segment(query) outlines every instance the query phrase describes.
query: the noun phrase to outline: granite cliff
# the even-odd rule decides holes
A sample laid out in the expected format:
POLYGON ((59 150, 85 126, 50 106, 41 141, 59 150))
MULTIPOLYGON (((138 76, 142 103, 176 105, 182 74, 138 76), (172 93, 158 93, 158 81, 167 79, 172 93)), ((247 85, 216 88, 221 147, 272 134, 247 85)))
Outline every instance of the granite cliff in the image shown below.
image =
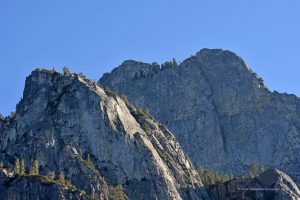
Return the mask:
POLYGON ((37 176, 26 176, 12 177, 7 174, 6 170, 0 170, 0 189, 1 193, 0 198, 2 200, 18 200, 29 199, 27 200, 44 199, 58 200, 65 199, 78 199, 87 200, 91 198, 89 198, 80 192, 68 188, 54 182, 50 182, 43 177, 37 176))
POLYGON ((297 186, 293 180, 286 174, 279 170, 275 169, 269 169, 255 178, 237 179, 223 183, 209 186, 209 193, 211 194, 211 198, 217 200, 239 200, 244 199, 267 200, 296 200, 300 199, 300 192, 297 186))
MULTIPOLYGON (((207 194, 194 167, 171 132, 145 112, 138 110, 127 101, 122 99, 111 91, 104 88, 80 75, 68 73, 64 75, 50 70, 39 69, 34 71, 26 80, 23 98, 17 105, 15 114, 0 120, 0 159, 6 169, 12 169, 17 157, 24 160, 27 172, 32 160, 39 160, 39 175, 46 175, 53 171, 57 174, 63 172, 66 180, 73 184, 77 189, 84 192, 84 198, 99 199, 115 199, 113 193, 115 187, 123 188, 124 198, 133 199, 208 199, 207 194)), ((55 183, 48 187, 35 181, 34 177, 17 176, 8 185, 1 186, 1 194, 3 199, 46 199, 45 192, 50 195, 52 199, 56 199, 57 192, 62 192, 68 200, 72 190, 64 189, 55 183), (26 198, 21 195, 31 190, 26 198)), ((0 177, 2 183, 6 182, 7 176, 0 177)), ((77 196, 72 199, 81 198, 77 196)), ((44 177, 35 177, 40 179, 44 177)))
POLYGON ((300 199, 300 192, 295 182, 286 174, 279 170, 275 169, 269 169, 255 178, 237 179, 215 185, 208 186, 208 189, 212 199, 221 200, 237 200, 244 199, 267 200, 296 200, 300 199))
POLYGON ((0 115, 0 199, 114 199, 122 200, 149 199, 217 200, 238 199, 300 199, 300 191, 289 175, 299 182, 300 118, 300 100, 296 96, 269 91, 262 81, 244 62, 241 58, 229 51, 204 49, 178 65, 174 60, 161 65, 145 63, 129 60, 111 72, 104 74, 97 84, 80 74, 73 74, 66 70, 63 75, 54 70, 36 69, 26 80, 23 97, 16 107, 16 112, 5 118, 0 115), (280 169, 270 169, 255 178, 242 178, 204 187, 194 166, 214 169, 220 172, 239 175, 246 172, 252 163, 280 169), (16 171, 16 162, 19 159, 24 162, 26 174, 16 171), (32 171, 32 164, 38 161, 38 174, 32 171))
POLYGON ((166 125, 175 136, 196 167, 211 168, 221 172, 237 174, 245 173, 252 163, 275 167, 288 173, 299 182, 298 171, 300 167, 300 99, 294 95, 283 94, 269 91, 262 79, 250 69, 240 57, 231 52, 218 49, 203 49, 195 55, 185 60, 180 65, 170 62, 166 65, 150 64, 130 60, 126 61, 110 73, 106 73, 98 82, 120 94, 126 95, 131 102, 140 107, 148 108, 150 112, 157 120, 166 125))

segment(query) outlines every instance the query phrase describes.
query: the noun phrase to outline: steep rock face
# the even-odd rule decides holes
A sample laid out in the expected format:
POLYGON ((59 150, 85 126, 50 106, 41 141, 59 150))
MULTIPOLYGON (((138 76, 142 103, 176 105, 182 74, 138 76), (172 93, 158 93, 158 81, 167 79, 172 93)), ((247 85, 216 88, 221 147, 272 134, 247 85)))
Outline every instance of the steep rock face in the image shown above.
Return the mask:
POLYGON ((128 199, 207 199, 207 194, 196 171, 191 163, 172 134, 163 126, 159 124, 149 116, 140 112, 110 91, 105 90, 98 85, 76 74, 62 75, 56 72, 44 70, 36 70, 27 78, 23 98, 17 106, 16 115, 12 118, 6 118, 1 128, 0 147, 0 160, 5 162, 4 165, 11 168, 16 157, 26 160, 24 165, 29 166, 30 160, 38 158, 40 166, 40 174, 46 174, 51 171, 59 172, 63 171, 67 179, 79 189, 83 189, 93 198, 107 199, 111 197, 111 185, 122 185, 128 199))
POLYGON ((220 184, 211 186, 209 187, 209 191, 213 198, 217 200, 232 200, 237 199, 270 200, 295 200, 300 199, 300 192, 297 186, 291 178, 287 175, 279 170, 275 169, 269 169, 256 178, 250 179, 234 180, 220 184))
POLYGON ((153 116, 168 127, 175 135, 177 139, 192 161, 197 167, 212 168, 222 172, 238 174, 248 169, 249 165, 254 163, 277 167, 291 174, 296 178, 299 167, 300 153, 300 99, 293 95, 273 93, 268 90, 261 79, 245 64, 241 58, 231 52, 217 49, 203 49, 194 56, 183 61, 180 65, 161 69, 157 65, 153 65, 131 61, 124 62, 121 66, 104 75, 98 82, 120 94, 127 95, 129 100, 137 106, 148 108, 153 116))

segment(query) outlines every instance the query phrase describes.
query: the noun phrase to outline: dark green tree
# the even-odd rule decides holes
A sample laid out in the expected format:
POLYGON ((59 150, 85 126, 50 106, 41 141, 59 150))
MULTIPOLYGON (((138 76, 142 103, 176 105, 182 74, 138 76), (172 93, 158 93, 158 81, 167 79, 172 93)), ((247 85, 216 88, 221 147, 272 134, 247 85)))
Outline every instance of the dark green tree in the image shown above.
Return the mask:
POLYGON ((250 167, 250 171, 249 174, 251 178, 257 177, 258 175, 258 171, 257 166, 254 162, 250 167))
POLYGON ((70 75, 71 74, 68 67, 66 66, 64 66, 63 69, 63 74, 66 75, 70 75))
POLYGON ((172 64, 173 68, 174 66, 178 66, 178 64, 175 58, 172 58, 172 64))
POLYGON ((30 175, 39 175, 39 167, 38 160, 34 160, 32 161, 31 162, 30 171, 30 175))
POLYGON ((20 165, 20 175, 23 176, 25 175, 25 166, 24 161, 22 158, 20 165))
POLYGON ((126 200, 125 193, 124 193, 122 185, 118 185, 116 186, 112 189, 113 197, 112 199, 115 200, 126 200))
POLYGON ((90 155, 91 154, 87 153, 87 160, 85 160, 89 163, 91 163, 90 155))
POLYGON ((20 161, 18 157, 15 161, 14 172, 16 175, 20 175, 20 161))
POLYGON ((64 173, 62 172, 61 172, 57 181, 59 181, 57 182, 63 185, 65 185, 66 181, 64 177, 64 173))
POLYGON ((207 169, 203 169, 201 166, 198 171, 199 174, 204 185, 210 185, 219 183, 224 182, 226 182, 234 179, 234 176, 232 174, 228 175, 228 174, 221 175, 216 171, 207 169))

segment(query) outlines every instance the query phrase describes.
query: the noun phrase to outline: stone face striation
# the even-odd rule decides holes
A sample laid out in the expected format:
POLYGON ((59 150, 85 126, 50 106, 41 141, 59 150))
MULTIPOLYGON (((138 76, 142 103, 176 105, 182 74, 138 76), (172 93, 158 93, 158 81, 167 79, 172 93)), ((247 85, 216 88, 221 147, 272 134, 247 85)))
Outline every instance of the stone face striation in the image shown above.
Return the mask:
POLYGON ((259 176, 255 178, 237 179, 223 183, 218 184, 209 186, 209 192, 212 198, 216 200, 250 199, 257 200, 296 200, 300 199, 300 192, 297 186, 293 180, 286 174, 279 170, 275 169, 269 169, 263 173, 259 176))
MULTIPOLYGON (((14 116, 0 120, 0 161, 4 162, 5 167, 12 169, 16 158, 24 159, 27 172, 31 160, 38 159, 40 167, 40 174, 45 175, 52 171, 57 173, 64 172, 65 178, 79 189, 85 191, 90 198, 111 199, 113 195, 112 188, 117 185, 122 185, 127 199, 208 199, 207 194, 196 171, 174 136, 162 125, 157 122, 148 114, 138 110, 129 103, 123 100, 117 95, 80 75, 74 74, 63 75, 56 72, 41 69, 33 71, 31 75, 27 78, 23 97, 17 106, 16 112, 14 116)), ((37 192, 46 192, 43 187, 32 185, 32 189, 38 187, 37 192)), ((21 187, 20 191, 27 191, 28 188, 21 187)), ((32 184, 23 183, 26 187, 31 187, 32 184)), ((17 183, 12 186, 18 191, 17 183)), ((28 181, 22 179, 21 182, 28 181)))
POLYGON ((270 92, 259 77, 246 65, 242 59, 232 52, 218 49, 203 49, 195 55, 185 60, 181 64, 162 68, 156 64, 148 64, 130 60, 125 62, 110 73, 106 73, 98 82, 105 86, 112 89, 118 93, 126 95, 133 104, 140 107, 148 108, 151 114, 159 121, 164 124, 173 132, 177 139, 196 167, 212 168, 222 172, 237 174, 244 173, 252 163, 276 167, 290 174, 299 181, 298 170, 300 166, 300 99, 294 95, 282 94, 275 92, 270 92))

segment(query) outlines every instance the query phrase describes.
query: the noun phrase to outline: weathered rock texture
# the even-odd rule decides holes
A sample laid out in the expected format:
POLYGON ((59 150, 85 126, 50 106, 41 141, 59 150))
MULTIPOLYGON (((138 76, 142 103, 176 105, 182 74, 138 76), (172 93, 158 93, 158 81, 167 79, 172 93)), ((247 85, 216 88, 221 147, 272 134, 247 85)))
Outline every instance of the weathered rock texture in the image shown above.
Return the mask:
POLYGON ((212 168, 222 172, 238 174, 248 169, 249 165, 253 163, 276 167, 297 178, 300 158, 300 99, 294 95, 282 94, 269 91, 264 84, 262 79, 252 72, 240 57, 231 52, 217 49, 204 49, 182 62, 179 66, 175 65, 162 68, 156 64, 148 64, 130 60, 125 62, 110 73, 106 73, 99 81, 103 85, 112 89, 118 93, 127 95, 130 101, 137 106, 148 108, 153 116, 168 127, 175 135, 177 139, 192 161, 197 167, 212 168))
POLYGON ((265 200, 296 200, 300 199, 300 192, 298 188, 294 182, 289 176, 282 172, 276 169, 269 169, 256 178, 250 179, 234 180, 220 184, 216 185, 209 186, 209 191, 212 198, 218 200, 238 200, 242 199, 265 200))
POLYGON ((34 177, 12 177, 6 176, 4 172, 0 172, 0 192, 1 190, 0 199, 3 200, 24 200, 24 199, 28 200, 45 199, 50 200, 73 199, 81 199, 86 200, 91 199, 81 194, 77 191, 73 191, 69 189, 58 184, 45 182, 45 180, 41 177, 36 176, 34 177))
MULTIPOLYGON (((74 74, 62 75, 54 71, 36 70, 27 78, 23 98, 17 106, 16 113, 13 117, 4 119, 1 123, 0 138, 0 161, 4 161, 6 167, 11 168, 16 158, 24 159, 28 168, 31 159, 38 159, 40 166, 40 174, 47 174, 51 171, 64 172, 66 178, 79 189, 85 190, 87 194, 93 198, 107 199, 112 197, 111 190, 112 185, 122 185, 128 199, 205 199, 207 194, 195 169, 172 134, 163 126, 159 124, 147 114, 137 110, 128 103, 124 102, 120 97, 81 76, 74 74), (88 161, 89 154, 91 162, 88 161)), ((43 188, 37 192, 44 192, 43 188)))

